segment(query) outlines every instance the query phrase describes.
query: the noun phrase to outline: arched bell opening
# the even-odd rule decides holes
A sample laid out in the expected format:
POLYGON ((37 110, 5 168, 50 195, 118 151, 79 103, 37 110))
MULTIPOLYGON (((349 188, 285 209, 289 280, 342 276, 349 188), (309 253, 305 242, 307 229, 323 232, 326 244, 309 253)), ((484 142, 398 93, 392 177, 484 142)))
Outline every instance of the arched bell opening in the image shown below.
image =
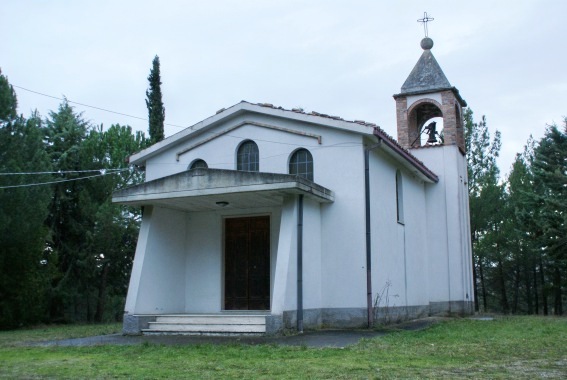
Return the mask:
POLYGON ((443 132, 444 126, 443 119, 443 115, 439 105, 435 101, 427 99, 411 107, 409 114, 409 126, 410 146, 413 148, 417 148, 422 146, 439 145, 443 143, 443 132))
POLYGON ((436 145, 442 145, 444 138, 443 134, 444 130, 443 117, 435 117, 425 121, 421 129, 420 138, 421 146, 436 145))

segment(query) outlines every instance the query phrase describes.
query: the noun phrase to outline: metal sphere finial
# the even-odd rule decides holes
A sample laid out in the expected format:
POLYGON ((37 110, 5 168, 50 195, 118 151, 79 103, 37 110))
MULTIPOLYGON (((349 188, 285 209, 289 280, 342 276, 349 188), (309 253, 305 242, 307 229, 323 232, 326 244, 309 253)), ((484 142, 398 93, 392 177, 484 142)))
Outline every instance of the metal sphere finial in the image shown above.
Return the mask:
POLYGON ((434 43, 432 39, 428 37, 426 37, 422 39, 420 44, 422 49, 425 50, 429 50, 433 47, 434 43))

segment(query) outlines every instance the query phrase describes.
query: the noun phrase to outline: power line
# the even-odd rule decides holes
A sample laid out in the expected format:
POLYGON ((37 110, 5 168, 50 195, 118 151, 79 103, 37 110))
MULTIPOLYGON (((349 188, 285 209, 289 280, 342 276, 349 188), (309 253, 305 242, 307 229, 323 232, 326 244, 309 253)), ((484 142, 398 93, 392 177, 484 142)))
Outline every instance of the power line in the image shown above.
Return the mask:
MULTIPOLYGON (((76 104, 81 106, 99 110, 132 118, 145 121, 148 121, 148 119, 123 113, 102 108, 85 104, 83 103, 72 101, 68 99, 54 96, 46 94, 36 91, 32 90, 16 85, 12 84, 13 87, 43 96, 63 101, 70 103, 76 104)), ((188 128, 185 126, 176 125, 174 124, 164 123, 164 125, 171 126, 179 128, 188 128)))
POLYGON ((57 174, 80 173, 98 172, 104 174, 107 172, 112 172, 129 170, 130 169, 99 169, 85 170, 63 171, 55 171, 33 172, 12 172, 4 173, 0 172, 0 176, 17 175, 34 175, 57 174))
POLYGON ((104 176, 112 174, 118 174, 118 172, 108 172, 110 173, 105 173, 89 176, 82 177, 78 178, 61 180, 44 182, 38 183, 26 184, 16 185, 4 186, 0 186, 0 189, 18 188, 39 186, 53 184, 68 182, 76 181, 81 180, 104 176))
MULTIPOLYGON (((114 111, 94 106, 88 105, 83 103, 72 101, 66 98, 62 98, 32 90, 16 85, 12 84, 12 86, 23 90, 43 96, 59 100, 64 101, 82 106, 91 108, 99 110, 132 118, 145 121, 149 119, 114 111)), ((279 141, 264 140, 260 139, 255 139, 255 140, 274 143, 278 144, 289 145, 298 145, 294 143, 287 143, 279 141)), ((171 126, 179 128, 187 129, 188 128, 193 129, 193 126, 184 126, 173 124, 168 123, 164 123, 164 125, 171 126)), ((241 137, 236 135, 228 134, 224 134, 228 137, 243 139, 246 137, 241 137)), ((206 131, 206 133, 213 134, 216 132, 211 131, 206 131)))

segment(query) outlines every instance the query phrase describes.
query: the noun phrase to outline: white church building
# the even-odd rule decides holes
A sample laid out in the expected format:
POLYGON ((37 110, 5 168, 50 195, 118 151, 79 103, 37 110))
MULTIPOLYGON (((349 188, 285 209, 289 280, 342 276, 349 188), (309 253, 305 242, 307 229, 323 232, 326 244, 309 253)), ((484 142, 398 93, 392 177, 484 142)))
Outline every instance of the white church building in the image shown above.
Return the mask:
POLYGON ((290 330, 366 327, 387 318, 408 319, 441 314, 469 314, 473 312, 473 287, 467 180, 462 107, 467 106, 456 88, 452 87, 432 54, 433 41, 426 37, 421 44, 424 51, 398 94, 394 95, 397 117, 397 141, 375 124, 297 109, 288 110, 265 103, 256 104, 243 101, 212 116, 129 157, 129 162, 145 170, 147 182, 113 193, 113 202, 142 207, 143 215, 125 307, 124 333, 161 332, 205 334, 247 333, 270 334, 290 330), (437 133, 433 117, 442 125, 437 133))

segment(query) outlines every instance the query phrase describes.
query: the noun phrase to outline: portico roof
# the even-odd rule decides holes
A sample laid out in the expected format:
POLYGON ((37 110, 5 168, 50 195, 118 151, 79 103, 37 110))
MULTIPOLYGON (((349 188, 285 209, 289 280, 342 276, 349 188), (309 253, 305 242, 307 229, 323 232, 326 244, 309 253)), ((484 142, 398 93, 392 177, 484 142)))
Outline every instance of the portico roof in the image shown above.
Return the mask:
POLYGON ((237 209, 280 206, 286 196, 301 194, 320 203, 329 203, 334 201, 334 195, 332 191, 311 181, 294 175, 215 169, 206 169, 200 168, 182 172, 177 174, 161 178, 114 192, 112 199, 114 203, 136 206, 153 205, 190 211, 201 211, 225 209, 237 209))

